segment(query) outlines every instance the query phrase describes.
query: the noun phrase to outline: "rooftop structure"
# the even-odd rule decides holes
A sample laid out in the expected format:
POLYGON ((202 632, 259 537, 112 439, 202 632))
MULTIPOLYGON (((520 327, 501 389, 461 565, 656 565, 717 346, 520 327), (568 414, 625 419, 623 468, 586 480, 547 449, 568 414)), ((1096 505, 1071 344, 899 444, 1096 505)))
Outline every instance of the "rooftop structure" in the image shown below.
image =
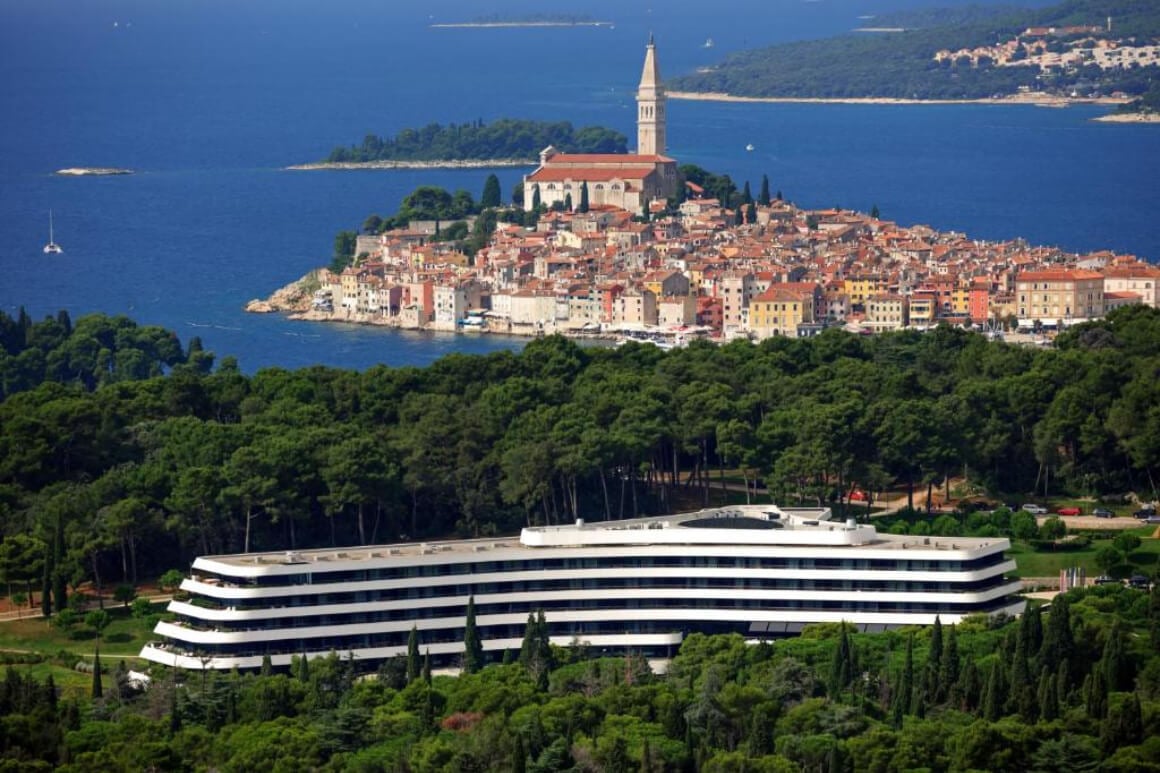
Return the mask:
POLYGON ((479 632, 486 652, 519 649, 529 614, 543 609, 553 644, 581 643, 619 653, 634 651, 656 661, 671 657, 689 632, 739 632, 753 639, 797 634, 809 623, 846 621, 870 632, 909 624, 954 623, 973 613, 1021 613, 1020 584, 1007 576, 1016 566, 1004 556, 1008 540, 882 535, 869 525, 833 521, 829 510, 748 505, 667 516, 524 529, 518 538, 449 541, 338 549, 201 557, 180 589, 187 598, 170 602, 175 621, 158 623, 155 640, 140 653, 146 660, 183 668, 258 668, 266 655, 274 666, 286 666, 294 656, 320 657, 334 651, 368 666, 405 653, 410 630, 417 627, 422 647, 438 665, 455 666, 463 652, 466 605, 474 597, 479 632))

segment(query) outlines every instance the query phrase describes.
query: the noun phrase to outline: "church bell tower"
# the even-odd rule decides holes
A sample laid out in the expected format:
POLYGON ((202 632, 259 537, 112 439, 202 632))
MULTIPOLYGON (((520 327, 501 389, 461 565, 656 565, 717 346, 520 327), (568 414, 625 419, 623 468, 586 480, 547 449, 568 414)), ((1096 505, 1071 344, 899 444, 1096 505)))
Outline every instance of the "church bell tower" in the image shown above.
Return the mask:
POLYGON ((643 155, 664 155, 666 148, 666 127, 665 98, 656 57, 654 38, 650 35, 645 56, 644 65, 636 99, 638 104, 638 134, 637 153, 643 155))

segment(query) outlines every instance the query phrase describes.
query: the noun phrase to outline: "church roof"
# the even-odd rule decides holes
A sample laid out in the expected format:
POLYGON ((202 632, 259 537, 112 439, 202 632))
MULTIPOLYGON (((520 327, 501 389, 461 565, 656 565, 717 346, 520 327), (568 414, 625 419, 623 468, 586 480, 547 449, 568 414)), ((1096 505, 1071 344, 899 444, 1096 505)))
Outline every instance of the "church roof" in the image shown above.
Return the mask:
POLYGON ((528 175, 527 180, 537 182, 591 181, 602 182, 617 180, 632 181, 640 181, 654 173, 655 169, 651 166, 638 166, 625 169, 620 168, 584 167, 577 166, 564 168, 543 167, 528 175))
POLYGON ((674 162, 674 159, 662 155, 648 154, 580 154, 556 153, 548 158, 545 166, 557 166, 566 164, 575 166, 580 165, 616 164, 621 165, 649 165, 674 162))

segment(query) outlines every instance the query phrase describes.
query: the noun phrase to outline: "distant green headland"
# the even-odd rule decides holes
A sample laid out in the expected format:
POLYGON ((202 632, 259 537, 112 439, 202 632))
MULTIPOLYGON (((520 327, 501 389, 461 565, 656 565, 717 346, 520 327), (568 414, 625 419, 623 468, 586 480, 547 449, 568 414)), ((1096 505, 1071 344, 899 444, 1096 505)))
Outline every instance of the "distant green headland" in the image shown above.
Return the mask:
POLYGON ((335 148, 325 160, 325 164, 343 164, 381 162, 449 163, 522 160, 533 164, 541 150, 550 144, 563 152, 588 153, 627 153, 627 140, 624 134, 607 128, 594 126, 575 129, 570 122, 546 122, 516 119, 501 119, 488 123, 480 122, 443 125, 433 123, 419 129, 404 129, 390 139, 371 134, 366 136, 361 145, 335 148))
POLYGON ((715 66, 669 81, 669 91, 765 98, 973 100, 1011 96, 1026 92, 1043 93, 1063 98, 1095 98, 1121 94, 1126 100, 1143 96, 1160 77, 1160 58, 1156 47, 1160 37, 1160 6, 1152 0, 1070 0, 1048 8, 1014 9, 1007 7, 911 11, 866 19, 865 27, 902 31, 868 34, 861 30, 830 39, 798 42, 734 53, 715 66))

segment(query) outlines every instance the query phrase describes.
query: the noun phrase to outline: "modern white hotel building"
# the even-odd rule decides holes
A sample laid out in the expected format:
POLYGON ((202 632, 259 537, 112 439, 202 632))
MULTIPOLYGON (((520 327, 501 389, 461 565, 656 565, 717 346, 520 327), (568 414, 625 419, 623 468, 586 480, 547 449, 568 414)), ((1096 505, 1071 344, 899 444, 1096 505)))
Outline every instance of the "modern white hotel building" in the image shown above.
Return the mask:
POLYGON ((335 652, 372 666, 382 659, 404 654, 412 626, 436 664, 454 666, 463 652, 466 604, 474 596, 478 628, 485 650, 495 653, 520 647, 529 613, 543 609, 554 644, 581 642, 610 653, 635 652, 653 660, 672 657, 688 632, 738 632, 754 640, 794 634, 810 623, 846 621, 867 632, 940 620, 950 625, 971 614, 1020 614, 1024 607, 1005 539, 879 535, 873 526, 831 520, 830 510, 751 505, 629 520, 524 529, 519 537, 197 558, 181 587, 184 599, 171 602, 172 622, 160 622, 141 656, 153 662, 191 669, 258 668, 266 655, 274 666, 287 666, 294 655, 320 656, 335 652))

